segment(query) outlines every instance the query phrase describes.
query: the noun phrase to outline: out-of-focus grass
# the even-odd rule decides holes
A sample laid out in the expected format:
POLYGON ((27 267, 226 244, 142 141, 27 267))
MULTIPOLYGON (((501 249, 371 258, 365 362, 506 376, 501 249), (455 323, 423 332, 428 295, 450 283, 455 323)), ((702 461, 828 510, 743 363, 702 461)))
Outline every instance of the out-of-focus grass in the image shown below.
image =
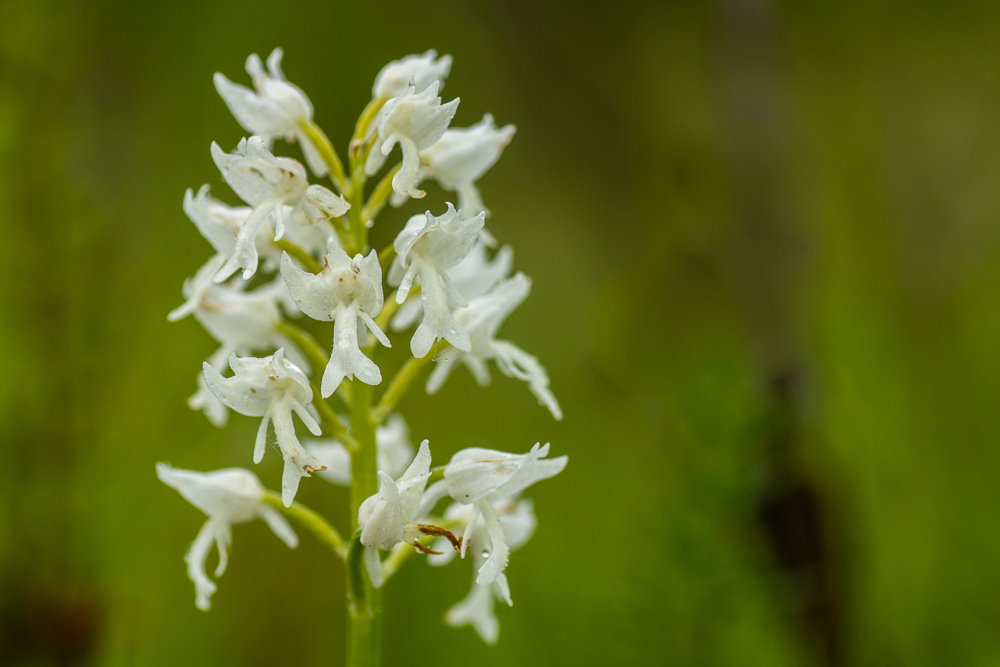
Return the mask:
MULTIPOLYGON (((445 627, 440 616, 467 591, 467 563, 436 570, 415 559, 386 592, 386 664, 474 661, 480 664, 861 665, 986 665, 1000 660, 997 523, 1000 302, 999 10, 991 4, 810 7, 734 0, 700 6, 578 4, 563 8, 519 1, 499 4, 381 2, 370 4, 172 3, 140 8, 124 3, 6 3, 0 9, 0 210, 4 211, 0 332, 6 372, 0 387, 0 662, 17 665, 340 664, 343 652, 343 570, 309 537, 292 553, 258 524, 236 527, 233 559, 208 614, 197 612, 181 558, 203 518, 153 476, 157 459, 193 469, 250 466, 253 420, 236 416, 222 432, 183 405, 212 342, 191 320, 168 326, 164 315, 181 301, 180 286, 210 252, 179 207, 185 189, 211 183, 215 195, 236 203, 207 154, 212 139, 229 148, 243 135, 210 84, 216 69, 239 81, 245 55, 284 46, 286 74, 310 94, 319 123, 342 149, 378 69, 390 59, 432 47, 456 57, 444 94, 463 98, 455 125, 471 125, 488 111, 519 129, 503 158, 481 182, 498 237, 515 248, 516 267, 534 278, 534 292, 502 331, 546 364, 567 419, 555 424, 521 384, 498 375, 486 390, 458 370, 437 397, 414 393, 402 405, 416 439, 429 438, 437 462, 472 444, 521 452, 540 439, 571 458, 563 475, 533 489, 540 530, 509 564, 515 608, 500 610, 501 643, 488 649, 468 630, 445 627)), ((317 478, 303 482, 300 499, 345 524, 346 495, 317 478)), ((377 246, 390 241, 408 213, 389 211, 372 232, 377 246)), ((279 459, 272 451, 255 470, 272 489, 279 484, 279 459)), ((432 189, 424 205, 439 211, 445 197, 432 189)), ((402 360, 402 348, 383 356, 387 368, 402 360)))

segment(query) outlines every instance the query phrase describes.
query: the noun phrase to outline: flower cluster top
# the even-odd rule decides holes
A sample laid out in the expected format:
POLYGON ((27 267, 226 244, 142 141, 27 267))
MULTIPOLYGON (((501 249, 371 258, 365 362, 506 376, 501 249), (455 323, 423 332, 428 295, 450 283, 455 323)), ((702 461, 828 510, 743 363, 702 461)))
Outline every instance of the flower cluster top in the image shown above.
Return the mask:
MULTIPOLYGON (((280 499, 284 508, 292 506, 301 478, 316 472, 338 484, 351 484, 361 439, 356 429, 359 409, 352 396, 354 383, 376 386, 391 377, 377 404, 362 412, 376 430, 378 491, 357 508, 357 529, 371 583, 379 587, 385 578, 380 552, 415 548, 432 554, 432 563, 442 564, 471 545, 477 572, 472 594, 445 616, 452 625, 472 624, 486 641, 496 641, 498 628, 492 609, 494 597, 511 603, 505 571, 509 552, 525 543, 536 526, 531 502, 520 496, 527 486, 561 472, 567 457, 547 459, 548 445, 517 455, 485 449, 463 449, 441 470, 433 471, 427 441, 414 453, 404 419, 395 410, 402 395, 426 366, 426 392, 436 393, 458 363, 465 366, 479 385, 490 383, 490 361, 502 374, 522 381, 557 420, 563 418, 545 369, 534 356, 499 336, 504 321, 529 295, 532 280, 513 269, 513 251, 485 228, 490 213, 477 185, 516 133, 513 125, 498 127, 489 113, 471 127, 451 128, 460 99, 442 100, 441 91, 452 61, 431 51, 390 63, 379 72, 350 144, 346 166, 315 122, 310 98, 283 75, 281 49, 275 49, 265 62, 253 54, 245 64, 252 88, 216 73, 214 85, 247 136, 229 151, 213 142, 210 155, 238 201, 235 206, 213 198, 208 185, 186 192, 182 208, 215 252, 183 285, 184 303, 169 314, 172 321, 192 315, 220 345, 208 356, 189 404, 221 428, 231 411, 261 419, 251 457, 258 464, 273 441, 284 460, 280 499), (368 231, 387 204, 398 207, 423 196, 430 180, 455 197, 443 210, 418 212, 407 219, 392 244, 380 252, 368 246, 368 231), (377 347, 391 347, 390 333, 397 335, 412 329, 407 345, 413 357, 392 377, 378 360, 377 347), (298 145, 307 164, 274 154, 276 138, 298 145), (332 344, 320 345, 307 329, 320 330, 332 322, 332 344), (436 504, 447 497, 454 504, 435 516, 436 504), (316 438, 299 440, 303 427, 316 438)), ((223 571, 232 525, 262 517, 290 547, 297 539, 254 475, 240 468, 199 474, 160 464, 157 474, 210 517, 187 557, 200 608, 207 608, 215 588, 203 566, 212 542, 218 543, 223 571)))

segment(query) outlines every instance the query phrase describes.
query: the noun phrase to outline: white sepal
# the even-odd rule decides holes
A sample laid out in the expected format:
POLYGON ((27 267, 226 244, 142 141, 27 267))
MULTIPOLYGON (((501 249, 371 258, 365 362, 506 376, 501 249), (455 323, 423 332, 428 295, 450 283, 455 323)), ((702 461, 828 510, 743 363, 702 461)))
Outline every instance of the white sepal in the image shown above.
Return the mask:
POLYGON ((438 59, 436 51, 430 50, 421 55, 412 55, 400 60, 392 61, 383 68, 376 77, 373 87, 373 98, 379 98, 388 99, 403 94, 412 80, 417 92, 421 92, 430 86, 435 81, 442 82, 449 72, 452 60, 450 55, 445 55, 438 59))

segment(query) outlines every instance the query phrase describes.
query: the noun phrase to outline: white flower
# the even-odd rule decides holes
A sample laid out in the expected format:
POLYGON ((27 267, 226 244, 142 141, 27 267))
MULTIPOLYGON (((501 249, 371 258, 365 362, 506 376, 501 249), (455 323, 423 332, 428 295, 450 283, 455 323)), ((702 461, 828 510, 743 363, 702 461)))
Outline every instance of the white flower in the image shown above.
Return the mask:
MULTIPOLYGON (((195 196, 190 188, 185 194, 184 210, 203 236, 209 241, 218 254, 222 255, 228 260, 235 253, 238 234, 253 210, 248 207, 231 207, 209 195, 209 185, 204 185, 195 196)), ((328 238, 334 237, 334 232, 326 222, 310 224, 295 214, 287 205, 282 213, 285 221, 285 237, 314 257, 323 256, 328 238)), ((253 241, 259 256, 264 262, 264 269, 269 272, 276 270, 282 252, 272 241, 273 236, 267 226, 260 226, 253 241)), ((220 281, 229 276, 224 274, 220 281)))
POLYGON ((496 644, 499 636, 499 621, 494 612, 494 600, 501 595, 496 584, 489 586, 480 586, 474 582, 469 592, 465 598, 451 607, 445 614, 445 622, 454 627, 461 627, 467 625, 471 625, 484 642, 491 645, 496 644))
POLYGON ((373 87, 373 98, 380 98, 387 99, 396 97, 406 92, 407 87, 411 80, 414 82, 416 92, 422 92, 435 82, 442 82, 449 72, 452 60, 450 54, 437 59, 436 50, 430 50, 422 55, 412 55, 400 60, 392 61, 383 68, 376 77, 373 87))
POLYGON ((183 289, 186 302, 168 314, 168 321, 175 321, 192 314, 212 336, 224 346, 235 352, 257 350, 282 346, 286 339, 274 328, 283 319, 278 304, 288 302, 287 290, 281 280, 273 281, 255 290, 244 292, 245 283, 241 281, 223 285, 215 284, 212 278, 225 258, 217 254, 199 270, 194 277, 186 280, 183 289))
POLYGON ((486 536, 491 546, 489 554, 477 572, 477 583, 486 586, 498 580, 507 564, 510 548, 498 515, 495 505, 517 495, 536 482, 552 477, 563 470, 568 460, 566 456, 545 460, 550 446, 536 444, 527 454, 516 455, 494 450, 471 448, 460 451, 454 455, 444 471, 444 479, 428 488, 424 494, 418 513, 428 513, 439 499, 447 495, 461 504, 473 505, 462 540, 461 553, 463 558, 480 516, 483 520, 486 536))
MULTIPOLYGON (((450 608, 445 616, 445 622, 455 627, 471 625, 486 643, 495 644, 499 633, 499 623, 493 610, 495 600, 501 600, 512 606, 509 585, 505 576, 502 572, 492 584, 483 587, 474 581, 470 591, 464 599, 450 608)), ((499 503, 496 508, 510 552, 524 545, 530 538, 537 524, 531 501, 527 499, 499 503)), ((487 536, 484 522, 477 522, 471 540, 474 545, 482 544, 488 552, 494 549, 487 536)), ((461 519, 463 514, 466 524, 471 515, 471 507, 455 503, 445 514, 446 519, 461 519)), ((450 561, 456 553, 440 543, 441 554, 428 557, 431 565, 440 565, 450 561)), ((474 569, 478 570, 486 561, 481 551, 473 550, 474 569)))
POLYGON ((241 140, 233 154, 226 154, 214 141, 211 148, 212 155, 224 178, 236 193, 253 208, 237 234, 234 252, 215 280, 220 282, 240 268, 244 269, 243 276, 247 280, 256 272, 258 260, 256 237, 261 227, 268 218, 273 216, 275 240, 280 240, 285 232, 286 205, 292 207, 291 215, 303 222, 314 223, 344 214, 349 208, 349 203, 320 185, 309 185, 302 165, 295 160, 273 156, 267 149, 263 140, 257 136, 241 140))
POLYGON ((424 358, 437 339, 443 338, 458 350, 471 351, 471 346, 468 331, 451 316, 453 309, 467 304, 458 292, 446 271, 460 262, 471 250, 484 223, 484 213, 466 218, 449 203, 447 212, 437 218, 429 212, 411 218, 395 240, 394 245, 397 255, 389 271, 388 279, 390 284, 399 286, 396 298, 398 304, 404 302, 415 277, 419 277, 421 288, 420 296, 424 312, 423 320, 411 339, 411 351, 416 358, 424 358))
POLYGON ((359 253, 352 259, 332 241, 325 259, 325 267, 321 273, 314 275, 295 266, 288 255, 282 256, 281 272, 296 305, 309 317, 324 321, 335 321, 333 344, 329 361, 322 379, 321 391, 324 398, 333 394, 343 379, 356 377, 367 384, 376 385, 381 382, 381 374, 377 365, 362 353, 359 346, 359 339, 367 340, 366 325, 384 347, 391 347, 389 340, 372 318, 380 312, 383 304, 382 274, 376 251, 372 250, 366 258, 359 253))
POLYGON ((326 164, 301 125, 312 121, 313 107, 303 91, 286 80, 281 69, 282 49, 276 47, 267 59, 267 72, 257 55, 253 54, 246 60, 246 71, 251 76, 255 90, 233 83, 218 71, 214 76, 215 86, 236 119, 244 129, 252 134, 261 136, 269 148, 274 137, 282 137, 290 142, 298 140, 308 163, 313 172, 322 177, 328 173, 326 164))
MULTIPOLYGON (((513 263, 513 252, 509 245, 500 249, 492 260, 489 259, 486 244, 480 239, 463 259, 446 271, 447 275, 457 292, 467 301, 487 293, 496 284, 510 273, 513 263)), ((422 302, 417 299, 405 301, 398 309, 391 322, 392 330, 399 331, 406 329, 413 325, 423 312, 422 302)))
POLYGON ((439 82, 435 81, 424 92, 417 92, 417 88, 411 83, 403 93, 385 103, 369 130, 369 139, 373 132, 377 132, 376 145, 372 147, 365 165, 366 174, 373 175, 380 169, 397 141, 403 152, 402 166, 393 178, 392 183, 395 192, 417 198, 423 197, 425 193, 415 188, 420 165, 420 151, 429 147, 441 138, 455 113, 459 102, 458 98, 442 106, 438 96, 439 82))
POLYGON ((383 472, 378 472, 379 484, 378 492, 364 501, 358 509, 358 525, 361 530, 360 543, 365 546, 364 558, 373 586, 379 588, 383 580, 378 550, 389 550, 402 541, 410 542, 416 540, 420 534, 419 528, 414 522, 421 517, 419 513, 423 492, 430 475, 431 456, 428 441, 424 440, 411 464, 400 478, 395 481, 383 472))
POLYGON ((429 394, 436 393, 450 374, 456 363, 461 362, 466 366, 480 385, 485 386, 491 381, 487 360, 493 360, 502 373, 528 383, 530 389, 542 405, 546 406, 557 420, 561 420, 562 413, 557 401, 549 389, 549 381, 547 373, 536 358, 509 342, 495 338, 502 323, 516 307, 522 303, 530 291, 531 281, 521 272, 509 279, 502 281, 486 294, 470 300, 468 306, 454 311, 454 319, 469 332, 470 350, 447 349, 437 358, 438 364, 428 379, 426 387, 429 394))
POLYGON ((255 475, 246 469, 232 468, 204 473, 173 468, 165 463, 158 463, 156 468, 159 479, 180 492, 182 496, 209 517, 185 556, 189 576, 196 588, 196 606, 202 610, 210 609, 210 598, 217 588, 205 572, 205 561, 213 543, 219 552, 219 564, 214 574, 217 579, 226 569, 231 541, 231 526, 259 518, 265 521, 276 535, 292 549, 298 545, 298 538, 283 516, 276 510, 263 502, 264 489, 255 475))
MULTIPOLYGON (((480 212, 490 213, 483 204, 475 183, 499 158, 503 149, 511 141, 516 129, 514 125, 497 128, 491 115, 487 113, 481 122, 469 128, 448 129, 438 141, 420 153, 420 166, 414 188, 424 179, 431 178, 437 181, 444 189, 456 192, 458 196, 458 207, 468 215, 474 215, 480 212)), ((393 202, 396 206, 402 204, 402 198, 396 197, 393 202)))
MULTIPOLYGON (((310 368, 305 356, 275 327, 282 320, 279 302, 289 311, 296 310, 289 303, 290 297, 281 278, 250 292, 242 291, 245 284, 240 278, 223 285, 213 283, 213 277, 225 261, 225 256, 216 255, 192 277, 184 282, 183 294, 187 301, 168 315, 168 321, 176 321, 190 314, 220 343, 220 347, 209 359, 209 364, 221 373, 231 354, 248 355, 255 351, 270 350, 280 347, 285 348, 291 361, 309 372, 310 368)), ((202 374, 198 374, 199 389, 188 401, 189 406, 203 411, 216 426, 223 427, 228 419, 228 410, 208 389, 202 374)))
MULTIPOLYGON (((198 390, 188 399, 187 403, 190 408, 196 410, 201 410, 216 427, 222 428, 227 424, 229 416, 229 410, 208 387, 205 381, 203 373, 199 373, 197 377, 198 390)), ((205 362, 219 372, 223 371, 228 361, 229 356, 232 352, 225 347, 221 347, 205 362)))
MULTIPOLYGON (((376 427, 377 461, 377 469, 394 478, 402 474, 413 457, 414 451, 409 436, 409 429, 401 414, 394 413, 387 419, 385 424, 376 427)), ((317 440, 311 439, 303 441, 306 449, 324 463, 327 469, 318 474, 336 485, 347 486, 351 485, 351 455, 344 445, 335 439, 317 440)), ((343 422, 348 420, 342 416, 343 422)))
POLYGON ((224 377, 208 363, 203 364, 204 376, 209 389, 228 407, 244 415, 263 417, 256 439, 253 460, 259 464, 264 454, 269 424, 273 424, 278 444, 284 459, 284 470, 282 480, 282 500, 286 507, 291 505, 301 478, 311 472, 324 469, 323 463, 304 450, 296 436, 292 418, 294 411, 313 435, 320 435, 321 431, 311 402, 313 395, 308 380, 300 369, 283 358, 283 350, 279 349, 271 357, 259 358, 230 356, 229 364, 236 376, 229 378, 224 377))

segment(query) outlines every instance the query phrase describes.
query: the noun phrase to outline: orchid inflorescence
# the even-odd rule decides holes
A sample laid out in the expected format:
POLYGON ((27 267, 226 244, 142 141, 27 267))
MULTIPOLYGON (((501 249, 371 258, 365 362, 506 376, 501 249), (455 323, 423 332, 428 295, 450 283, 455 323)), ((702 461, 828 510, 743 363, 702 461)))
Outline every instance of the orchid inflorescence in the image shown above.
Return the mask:
POLYGON ((460 100, 443 103, 439 93, 452 61, 431 51, 390 63, 375 78, 373 96, 360 117, 349 145, 347 169, 314 119, 311 102, 281 71, 282 50, 276 48, 265 64, 254 54, 245 63, 254 88, 244 87, 217 73, 214 85, 241 126, 250 134, 228 153, 213 142, 210 153, 223 178, 245 205, 231 206, 211 197, 208 185, 185 194, 183 209, 216 252, 183 286, 184 303, 169 315, 171 322, 192 315, 220 344, 205 362, 189 405, 223 428, 231 411, 261 419, 253 449, 254 464, 263 460, 271 432, 285 462, 280 495, 266 490, 254 474, 241 468, 198 473, 158 463, 157 474, 209 517, 186 557, 199 609, 208 609, 216 587, 204 569, 213 542, 219 549, 218 578, 228 561, 232 525, 262 518, 290 548, 298 544, 286 514, 323 539, 347 564, 351 614, 359 619, 378 616, 371 597, 412 553, 424 552, 435 566, 471 552, 476 570, 472 592, 445 614, 449 625, 471 624, 485 641, 493 644, 499 636, 493 601, 512 602, 505 570, 510 552, 526 543, 537 525, 531 501, 522 496, 526 487, 563 471, 567 457, 547 458, 549 445, 536 445, 523 455, 478 448, 461 449, 443 466, 433 468, 427 439, 415 451, 397 404, 424 370, 430 370, 425 390, 435 394, 460 362, 481 386, 490 383, 489 360, 502 374, 521 380, 557 420, 563 417, 544 368, 535 357, 497 336, 504 321, 530 293, 531 280, 521 273, 511 274, 514 253, 486 230, 487 211, 476 183, 496 161, 516 131, 513 125, 498 128, 489 114, 469 129, 449 128, 460 100), (379 253, 368 246, 368 230, 387 203, 397 207, 425 195, 420 184, 432 180, 458 198, 437 215, 428 211, 411 216, 390 246, 379 253), (352 536, 347 540, 322 517, 294 501, 301 480, 313 473, 352 489, 352 536), (411 330, 408 358, 375 402, 370 388, 384 383, 377 347, 391 347, 390 335, 411 330), (329 187, 311 182, 305 165, 272 152, 277 137, 299 145, 314 178, 329 178, 329 187), (332 345, 326 349, 293 320, 302 317, 333 324, 332 345), (401 163, 385 170, 399 145, 401 163), (373 188, 365 188, 368 177, 385 174, 373 188), (303 427, 316 438, 298 438, 303 427))

